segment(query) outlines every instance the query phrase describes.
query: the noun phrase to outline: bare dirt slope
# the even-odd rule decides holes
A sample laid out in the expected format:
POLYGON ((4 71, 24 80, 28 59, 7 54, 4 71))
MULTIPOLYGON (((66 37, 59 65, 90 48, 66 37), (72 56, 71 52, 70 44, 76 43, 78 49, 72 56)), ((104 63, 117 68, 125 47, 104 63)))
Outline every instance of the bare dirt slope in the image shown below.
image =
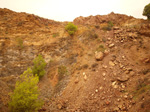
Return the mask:
POLYGON ((150 46, 150 22, 145 20, 136 19, 125 15, 111 13, 110 15, 100 16, 78 17, 72 22, 78 26, 78 30, 74 36, 69 36, 65 29, 66 22, 58 22, 41 18, 37 16, 24 13, 17 13, 7 9, 0 9, 0 84, 0 111, 5 112, 9 111, 8 108, 9 97, 8 93, 13 91, 15 87, 15 83, 18 79, 19 75, 29 67, 33 65, 33 59, 39 54, 41 53, 47 63, 46 73, 39 83, 39 88, 41 92, 41 97, 45 103, 43 107, 40 111, 53 112, 150 112, 150 52, 149 54, 150 46))

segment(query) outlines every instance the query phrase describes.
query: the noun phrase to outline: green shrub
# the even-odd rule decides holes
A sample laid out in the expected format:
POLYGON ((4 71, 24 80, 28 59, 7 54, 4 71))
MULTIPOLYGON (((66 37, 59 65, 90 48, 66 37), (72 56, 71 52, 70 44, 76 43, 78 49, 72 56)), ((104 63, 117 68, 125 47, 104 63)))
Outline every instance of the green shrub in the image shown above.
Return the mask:
POLYGON ((67 72, 67 67, 63 65, 62 65, 58 67, 58 77, 59 81, 63 79, 67 74, 68 70, 67 72))
POLYGON ((147 19, 150 20, 150 2, 149 4, 145 6, 143 12, 143 16, 147 16, 147 19))
POLYGON ((37 112, 39 108, 40 109, 43 104, 43 103, 44 102, 39 99, 38 98, 39 94, 38 87, 37 85, 39 80, 37 76, 33 76, 32 71, 29 67, 29 69, 25 71, 21 76, 20 74, 20 80, 16 82, 15 90, 14 91, 11 95, 11 101, 9 103, 9 107, 11 112, 37 112))
POLYGON ((34 65, 32 69, 33 74, 38 76, 40 79, 43 75, 44 77, 45 71, 45 69, 44 71, 46 64, 46 63, 42 56, 40 55, 38 55, 33 61, 34 65))
POLYGON ((66 32, 67 30, 69 34, 72 35, 77 31, 77 26, 76 26, 72 23, 68 23, 65 28, 66 32))

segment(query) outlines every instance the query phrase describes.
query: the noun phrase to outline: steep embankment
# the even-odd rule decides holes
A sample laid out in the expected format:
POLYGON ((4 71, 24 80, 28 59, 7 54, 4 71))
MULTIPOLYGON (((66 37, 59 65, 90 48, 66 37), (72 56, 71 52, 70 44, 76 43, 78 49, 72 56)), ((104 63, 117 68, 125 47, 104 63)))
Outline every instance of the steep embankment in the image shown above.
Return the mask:
POLYGON ((0 108, 3 111, 8 111, 9 92, 13 91, 15 83, 21 73, 34 63, 31 62, 38 54, 42 54, 47 63, 46 74, 39 83, 39 87, 41 91, 41 96, 45 102, 42 111, 53 112, 115 112, 125 111, 130 112, 136 111, 139 112, 148 112, 150 109, 150 72, 150 52, 149 54, 150 46, 149 44, 150 40, 150 24, 148 21, 136 19, 125 15, 116 14, 112 13, 108 15, 100 16, 78 17, 73 22, 78 26, 78 30, 73 37, 70 37, 64 28, 67 23, 63 23, 45 19, 37 16, 24 13, 18 13, 5 9, 0 9, 0 62, 0 87, 1 91, 0 98, 1 103, 0 108))

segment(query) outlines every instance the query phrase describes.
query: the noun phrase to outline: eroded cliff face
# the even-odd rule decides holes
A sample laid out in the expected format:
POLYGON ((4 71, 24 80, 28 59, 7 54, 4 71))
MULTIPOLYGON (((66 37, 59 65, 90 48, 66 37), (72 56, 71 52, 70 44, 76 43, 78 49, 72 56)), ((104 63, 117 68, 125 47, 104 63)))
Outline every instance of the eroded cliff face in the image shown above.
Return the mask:
POLYGON ((110 21, 118 25, 122 25, 121 24, 131 20, 132 20, 136 19, 131 16, 130 17, 126 15, 116 14, 112 12, 113 13, 111 13, 107 15, 100 15, 85 17, 81 17, 83 16, 75 18, 73 22, 76 24, 89 25, 96 25, 108 22, 110 21))
POLYGON ((41 97, 45 103, 43 107, 40 111, 63 112, 73 112, 77 111, 82 112, 106 112, 104 111, 117 112, 124 111, 131 112, 135 111, 140 112, 145 112, 150 109, 149 101, 150 97, 150 69, 150 52, 149 54, 150 46, 150 25, 149 21, 138 19, 124 15, 112 13, 102 16, 101 15, 85 17, 78 17, 72 22, 78 26, 78 30, 74 36, 70 36, 65 30, 65 26, 68 22, 58 22, 42 18, 34 15, 23 13, 17 13, 7 9, 0 9, 0 88, 1 92, 0 97, 0 110, 3 112, 8 112, 8 107, 9 97, 8 93, 13 91, 15 87, 15 82, 19 79, 19 75, 29 67, 33 66, 33 60, 39 53, 43 56, 47 64, 45 76, 40 81, 38 85, 41 92, 41 97), (60 78, 58 69, 62 66, 67 69, 67 73, 60 78))

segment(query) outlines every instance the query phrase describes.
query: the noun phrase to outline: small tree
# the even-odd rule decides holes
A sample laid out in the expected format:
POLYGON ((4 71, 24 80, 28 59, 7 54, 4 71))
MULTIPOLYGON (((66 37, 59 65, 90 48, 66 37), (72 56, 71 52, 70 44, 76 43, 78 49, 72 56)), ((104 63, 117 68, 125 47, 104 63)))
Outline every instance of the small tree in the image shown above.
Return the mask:
POLYGON ((147 16, 147 19, 150 20, 150 2, 149 4, 145 6, 143 12, 143 16, 147 16))
POLYGON ((35 112, 39 110, 37 109, 40 109, 43 104, 43 102, 42 101, 38 99, 39 93, 37 84, 39 80, 40 79, 36 76, 33 76, 32 71, 30 68, 29 69, 25 71, 21 76, 20 74, 20 80, 16 82, 16 86, 14 92, 11 96, 11 100, 9 104, 10 111, 13 112, 35 112))
POLYGON ((69 34, 72 35, 77 31, 77 26, 76 26, 72 23, 68 23, 65 28, 66 30, 66 32, 67 30, 69 34))
POLYGON ((33 74, 36 75, 37 73, 37 77, 38 75, 40 79, 43 75, 44 77, 45 71, 45 69, 44 71, 46 64, 46 63, 42 56, 40 55, 38 55, 33 61, 34 65, 32 69, 33 74))

